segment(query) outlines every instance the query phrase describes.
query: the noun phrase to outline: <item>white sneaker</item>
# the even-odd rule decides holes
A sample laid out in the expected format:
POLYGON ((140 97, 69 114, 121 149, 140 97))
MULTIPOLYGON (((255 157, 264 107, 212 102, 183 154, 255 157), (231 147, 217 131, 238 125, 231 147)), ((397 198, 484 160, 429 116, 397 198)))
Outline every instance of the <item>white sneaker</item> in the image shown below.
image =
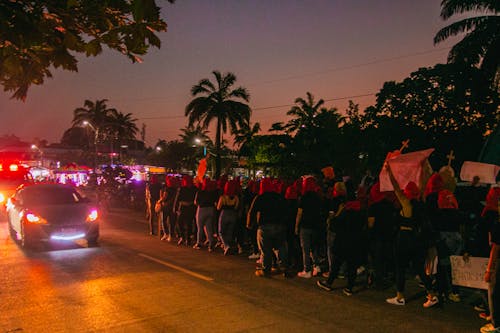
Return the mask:
POLYGON ((429 308, 439 303, 439 301, 438 297, 434 296, 427 296, 427 300, 423 305, 424 308, 429 308))
POLYGON ((317 276, 321 274, 322 270, 321 272, 321 267, 319 266, 314 266, 313 269, 312 274, 313 276, 317 276))
POLYGON ((311 278, 312 276, 312 275, 311 271, 302 271, 298 273, 297 276, 303 278, 311 278))
POLYGON ((260 258, 260 254, 258 253, 252 253, 252 254, 248 256, 248 259, 252 260, 254 259, 258 259, 260 258))
POLYGON ((397 296, 395 297, 386 299, 386 302, 390 304, 397 305, 401 305, 399 306, 405 305, 405 300, 404 298, 400 299, 397 298, 397 296))

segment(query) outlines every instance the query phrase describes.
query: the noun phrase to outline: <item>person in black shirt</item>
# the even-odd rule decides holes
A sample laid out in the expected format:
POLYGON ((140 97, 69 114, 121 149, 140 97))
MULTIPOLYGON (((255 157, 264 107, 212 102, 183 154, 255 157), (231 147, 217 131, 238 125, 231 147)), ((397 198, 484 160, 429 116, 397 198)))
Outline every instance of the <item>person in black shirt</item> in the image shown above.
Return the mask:
POLYGON ((270 276, 272 266, 273 254, 273 249, 278 250, 280 267, 285 270, 285 277, 289 277, 288 266, 288 258, 286 237, 287 229, 285 215, 286 205, 283 197, 274 191, 271 179, 265 178, 261 180, 259 194, 254 200, 247 215, 247 228, 252 229, 252 216, 256 216, 257 230, 257 239, 262 257, 262 269, 255 271, 256 276, 266 277, 270 276))
POLYGON ((369 243, 369 255, 374 268, 374 272, 368 282, 369 285, 375 283, 376 288, 382 289, 389 283, 388 272, 394 272, 394 257, 393 253, 395 233, 396 235, 395 220, 396 209, 393 202, 388 197, 386 192, 380 192, 380 182, 376 182, 370 189, 370 195, 368 213, 369 243))
POLYGON ((312 269, 314 264, 314 274, 315 276, 322 271, 319 269, 318 244, 320 237, 320 233, 325 230, 321 212, 323 207, 322 200, 319 194, 319 187, 313 177, 304 177, 302 187, 302 195, 299 201, 298 209, 296 219, 295 234, 299 236, 302 249, 303 265, 303 269, 297 276, 304 278, 311 278, 313 274, 312 269))
POLYGON ((208 251, 212 252, 215 244, 213 234, 213 227, 216 214, 215 207, 218 197, 218 193, 216 187, 217 186, 216 182, 209 179, 210 178, 204 178, 201 190, 197 192, 193 203, 197 206, 196 218, 197 230, 197 240, 193 248, 196 249, 201 249, 204 236, 208 241, 208 251))
POLYGON ((194 200, 197 190, 193 183, 192 177, 185 175, 182 179, 182 186, 178 189, 174 204, 174 208, 177 214, 177 219, 181 232, 181 236, 178 241, 178 245, 182 245, 183 243, 189 247, 190 238, 192 234, 194 220, 196 212, 196 207, 194 204, 194 200))
POLYGON ((180 184, 178 180, 175 176, 168 176, 166 180, 166 186, 165 191, 163 194, 163 217, 162 222, 163 230, 164 234, 161 240, 170 242, 175 235, 175 234, 180 232, 175 230, 176 222, 176 215, 174 214, 173 207, 178 187, 179 188, 180 184))
POLYGON ((155 226, 158 221, 158 214, 155 210, 155 205, 160 197, 160 192, 162 185, 159 183, 157 175, 151 175, 148 183, 146 189, 147 194, 146 197, 148 198, 149 212, 148 216, 149 230, 150 235, 154 235, 156 234, 155 230, 155 226))

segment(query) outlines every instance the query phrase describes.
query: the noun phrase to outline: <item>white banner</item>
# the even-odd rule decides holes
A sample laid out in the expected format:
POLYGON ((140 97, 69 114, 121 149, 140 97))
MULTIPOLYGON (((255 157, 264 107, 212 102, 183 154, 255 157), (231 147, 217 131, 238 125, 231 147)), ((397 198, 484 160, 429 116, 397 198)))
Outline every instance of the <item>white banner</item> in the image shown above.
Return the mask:
POLYGON ((488 263, 489 258, 477 257, 469 257, 469 261, 464 261, 462 256, 450 256, 451 263, 452 269, 452 284, 455 285, 479 289, 488 289, 488 284, 484 281, 484 277, 485 273, 488 263))
POLYGON ((489 164, 469 161, 465 161, 461 167, 460 178, 463 181, 467 181, 472 182, 473 178, 477 175, 480 179, 480 183, 487 184, 496 184, 496 177, 500 169, 500 166, 489 164))

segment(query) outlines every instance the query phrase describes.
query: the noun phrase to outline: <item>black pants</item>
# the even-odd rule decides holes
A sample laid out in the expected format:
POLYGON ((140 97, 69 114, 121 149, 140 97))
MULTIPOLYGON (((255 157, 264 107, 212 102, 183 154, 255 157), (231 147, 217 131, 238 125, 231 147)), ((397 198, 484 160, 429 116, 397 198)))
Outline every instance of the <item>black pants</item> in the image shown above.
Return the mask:
POLYGON ((189 242, 190 238, 194 233, 194 222, 196 211, 196 205, 191 205, 187 206, 181 206, 179 214, 177 218, 178 224, 181 231, 181 236, 185 242, 189 242))
POLYGON ((416 272, 419 276, 425 287, 428 292, 432 290, 432 281, 430 277, 426 275, 425 268, 426 248, 418 243, 414 235, 413 231, 400 230, 396 238, 395 247, 396 271, 396 281, 397 291, 403 293, 405 289, 406 275, 406 271, 411 261, 416 272))
POLYGON ((355 284, 357 265, 358 261, 358 257, 355 253, 344 250, 340 250, 335 248, 335 244, 337 235, 333 232, 329 230, 327 233, 327 253, 329 265, 329 276, 327 280, 327 284, 331 285, 337 277, 339 273, 341 267, 343 263, 346 263, 347 275, 347 288, 352 290, 355 284))

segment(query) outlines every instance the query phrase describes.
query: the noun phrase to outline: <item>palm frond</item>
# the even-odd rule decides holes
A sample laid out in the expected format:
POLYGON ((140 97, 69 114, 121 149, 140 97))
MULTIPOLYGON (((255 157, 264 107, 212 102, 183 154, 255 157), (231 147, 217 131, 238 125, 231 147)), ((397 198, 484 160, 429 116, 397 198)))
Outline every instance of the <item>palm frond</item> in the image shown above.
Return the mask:
POLYGON ((443 0, 441 3, 441 8, 442 8, 440 16, 445 20, 456 14, 460 14, 471 11, 491 11, 494 13, 500 12, 500 5, 499 1, 495 0, 443 0))
POLYGON ((467 18, 451 24, 445 27, 438 31, 434 38, 434 44, 437 44, 449 38, 449 37, 473 30, 482 26, 495 16, 481 16, 479 17, 467 18))

